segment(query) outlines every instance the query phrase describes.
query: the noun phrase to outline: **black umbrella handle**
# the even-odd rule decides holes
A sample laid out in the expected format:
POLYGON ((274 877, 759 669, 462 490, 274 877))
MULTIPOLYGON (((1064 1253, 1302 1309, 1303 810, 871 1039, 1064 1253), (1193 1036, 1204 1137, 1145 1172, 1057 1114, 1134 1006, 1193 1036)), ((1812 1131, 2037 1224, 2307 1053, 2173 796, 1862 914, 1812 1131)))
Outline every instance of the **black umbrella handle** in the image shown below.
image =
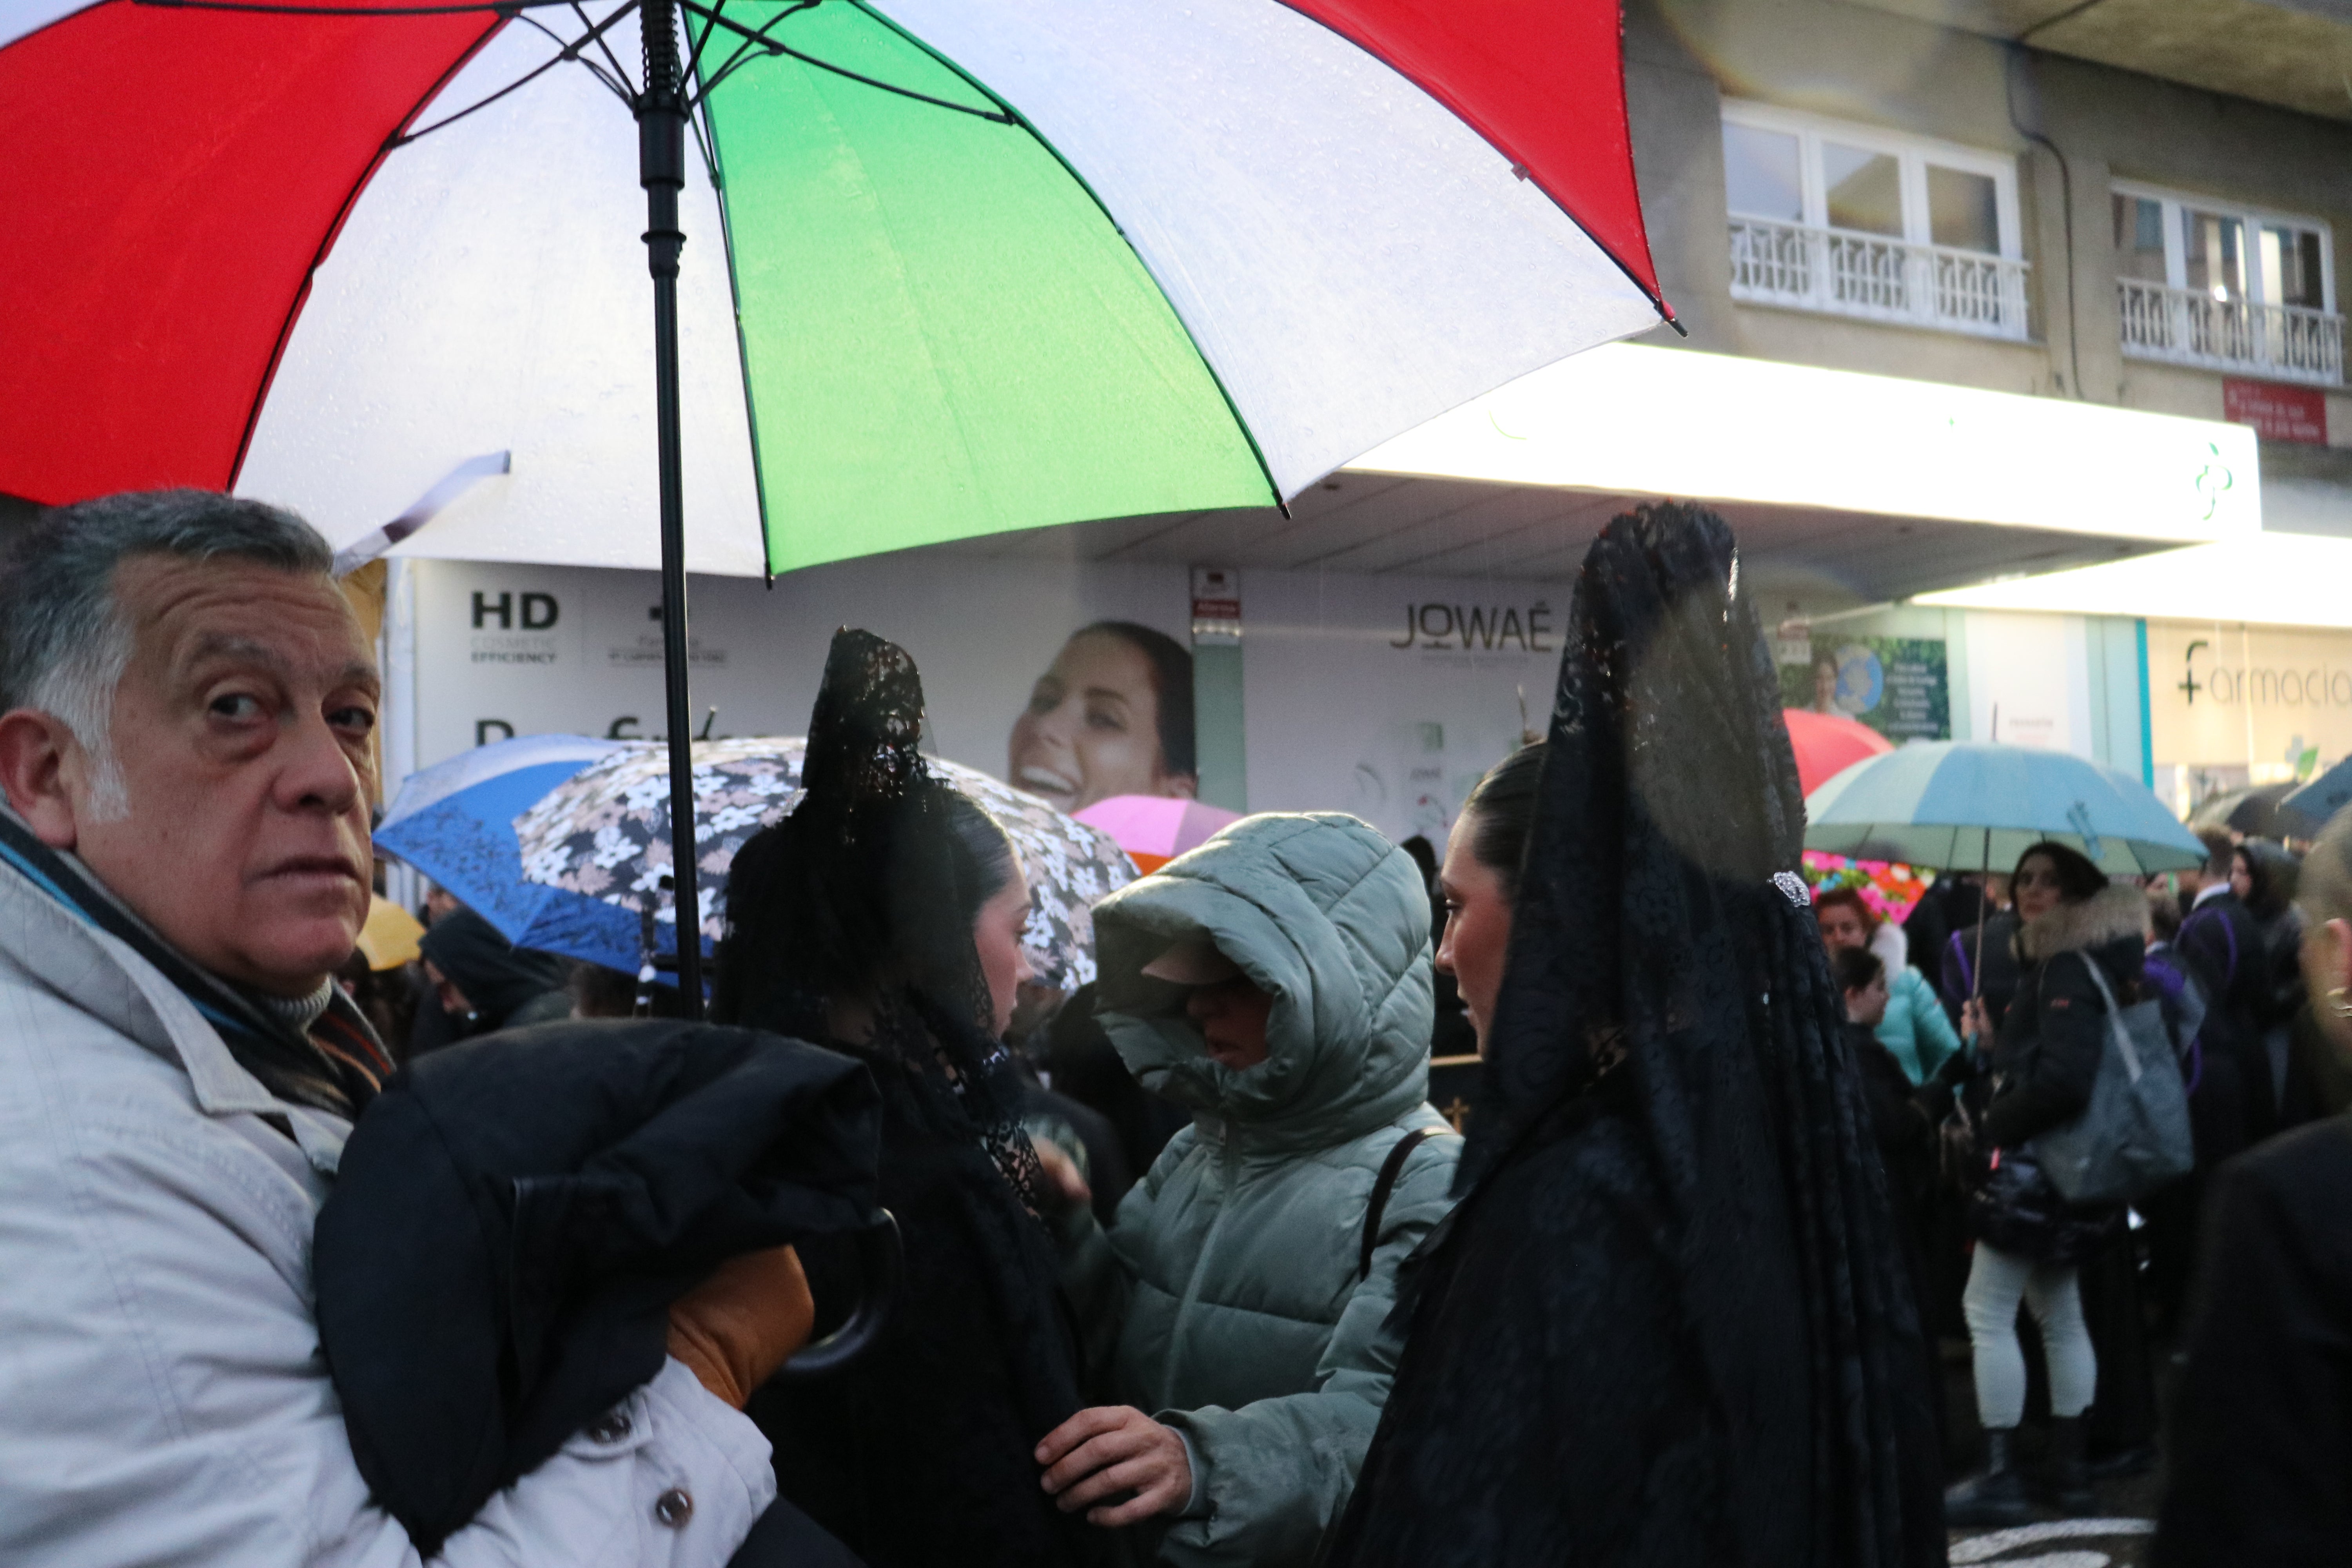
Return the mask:
POLYGON ((855 1236, 860 1286, 857 1302, 844 1325, 824 1338, 807 1346, 789 1359, 777 1374, 780 1379, 796 1382, 812 1381, 838 1373, 862 1358, 877 1342, 894 1310, 904 1280, 903 1242, 894 1216, 886 1209, 878 1209, 877 1221, 855 1236))

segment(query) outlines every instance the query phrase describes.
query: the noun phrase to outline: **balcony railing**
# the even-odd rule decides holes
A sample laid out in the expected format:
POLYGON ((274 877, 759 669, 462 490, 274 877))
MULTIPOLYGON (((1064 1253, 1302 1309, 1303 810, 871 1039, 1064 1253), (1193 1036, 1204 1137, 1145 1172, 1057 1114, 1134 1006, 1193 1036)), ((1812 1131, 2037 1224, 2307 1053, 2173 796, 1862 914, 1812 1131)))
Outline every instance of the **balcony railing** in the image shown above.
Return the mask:
POLYGON ((1734 216, 1729 222, 1732 296, 1737 300, 1799 308, 1881 321, 2015 340, 2027 338, 2026 263, 1969 250, 1770 220, 1734 216))
POLYGON ((2214 369, 2252 371, 2274 379, 2335 384, 2343 381, 2344 318, 2336 314, 2293 306, 2217 300, 2203 292, 2131 279, 2117 279, 2123 351, 2130 356, 2214 369))

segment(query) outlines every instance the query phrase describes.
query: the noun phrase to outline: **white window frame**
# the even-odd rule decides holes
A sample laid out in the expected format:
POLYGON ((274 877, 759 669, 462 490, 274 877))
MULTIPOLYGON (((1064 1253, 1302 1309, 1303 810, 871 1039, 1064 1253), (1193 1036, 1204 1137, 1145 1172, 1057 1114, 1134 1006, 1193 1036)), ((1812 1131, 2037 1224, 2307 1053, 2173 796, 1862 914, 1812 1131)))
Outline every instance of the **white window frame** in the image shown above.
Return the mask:
POLYGON ((2335 271, 2331 225, 2319 217, 2246 205, 2239 201, 2122 180, 2110 181, 2112 195, 2159 202, 2164 206, 2162 222, 2168 288, 2187 289, 2186 238, 2181 221, 2184 207, 2241 221, 2243 249, 2241 265, 2248 304, 2287 304, 2264 299, 2261 267, 2257 263, 2259 228, 2267 222, 2317 232, 2320 237, 2323 313, 2336 314, 2335 271))
MULTIPOLYGON (((1999 258, 2013 261, 2023 260, 2015 158, 1968 146, 1746 100, 1726 100, 1720 115, 1724 124, 1796 135, 1800 142, 1800 174, 1804 226, 1828 230, 1825 176, 1821 143, 1831 142, 1897 157, 1906 244, 1932 246, 1926 168, 1929 163, 1990 177, 1995 183, 1999 258)), ((1771 216, 1731 211, 1727 190, 1727 216, 1778 222, 1771 216)))

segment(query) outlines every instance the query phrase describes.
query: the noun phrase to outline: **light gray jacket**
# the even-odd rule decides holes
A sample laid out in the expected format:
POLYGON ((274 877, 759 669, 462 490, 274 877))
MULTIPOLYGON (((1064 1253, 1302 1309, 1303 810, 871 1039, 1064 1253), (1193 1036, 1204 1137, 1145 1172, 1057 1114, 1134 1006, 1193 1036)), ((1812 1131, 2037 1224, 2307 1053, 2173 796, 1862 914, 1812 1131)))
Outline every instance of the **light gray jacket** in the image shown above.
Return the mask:
MULTIPOLYGON (((189 1000, 130 948, 90 926, 0 858, 0 1563, 14 1568, 100 1568, 132 1563, 343 1568, 418 1563, 404 1528, 370 1502, 320 1354, 308 1274, 312 1227, 349 1130, 344 1121, 276 1100, 236 1060, 189 1000)), ((764 1438, 675 1361, 628 1401, 626 1435, 607 1444, 579 1436, 447 1541, 438 1560, 453 1565, 716 1567, 728 1560, 775 1491, 764 1438), (675 1487, 694 1500, 681 1528, 658 1521, 654 1502, 675 1487)))

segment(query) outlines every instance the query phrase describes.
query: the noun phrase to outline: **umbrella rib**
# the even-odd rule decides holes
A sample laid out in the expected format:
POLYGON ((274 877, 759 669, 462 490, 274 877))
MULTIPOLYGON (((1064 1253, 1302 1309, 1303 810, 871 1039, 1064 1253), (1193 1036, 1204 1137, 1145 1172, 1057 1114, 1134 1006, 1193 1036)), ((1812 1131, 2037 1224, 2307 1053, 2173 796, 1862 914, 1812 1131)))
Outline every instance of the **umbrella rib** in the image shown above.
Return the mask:
MULTIPOLYGON (((766 32, 792 16, 813 6, 817 0, 802 0, 769 20, 755 34, 719 16, 717 7, 704 14, 708 19, 703 38, 706 43, 711 32, 722 26, 744 38, 724 62, 702 82, 696 106, 707 103, 710 93, 721 80, 735 71, 754 47, 773 53, 777 47, 766 32)), ((696 52, 698 62, 704 44, 698 43, 696 52)), ((690 16, 700 8, 688 5, 690 16)))
MULTIPOLYGON (((633 3, 621 5, 602 26, 593 26, 583 6, 576 0, 571 0, 571 8, 584 26, 592 26, 587 37, 594 40, 611 68, 611 76, 606 84, 635 110, 636 107, 635 94, 631 90, 627 72, 603 35, 622 17, 636 7, 633 3)), ((601 77, 604 76, 593 63, 583 60, 583 64, 601 77)))
MULTIPOLYGON (((577 45, 569 45, 564 50, 506 86, 467 107, 432 123, 398 136, 389 144, 394 148, 406 146, 432 133, 457 122, 513 93, 560 65, 577 58, 577 45)), ((564 40, 535 19, 526 16, 520 18, 539 28, 561 45, 564 40)), ((591 62, 581 62, 602 79, 604 75, 591 62)))
POLYGON ((381 17, 488 13, 512 18, 529 8, 566 4, 568 0, 458 0, 446 4, 382 5, 353 5, 283 3, 267 3, 263 0, 131 0, 134 5, 154 8, 336 17, 381 17))
POLYGON ((755 47, 772 55, 786 56, 814 68, 879 90, 1009 127, 1020 123, 1013 114, 1000 109, 983 109, 955 102, 871 78, 803 52, 765 35, 767 29, 813 5, 815 0, 802 0, 755 32, 720 16, 718 11, 689 0, 680 0, 682 9, 739 35, 744 41, 726 64, 705 83, 694 100, 698 104, 707 101, 713 89, 747 60, 749 51, 755 47))

